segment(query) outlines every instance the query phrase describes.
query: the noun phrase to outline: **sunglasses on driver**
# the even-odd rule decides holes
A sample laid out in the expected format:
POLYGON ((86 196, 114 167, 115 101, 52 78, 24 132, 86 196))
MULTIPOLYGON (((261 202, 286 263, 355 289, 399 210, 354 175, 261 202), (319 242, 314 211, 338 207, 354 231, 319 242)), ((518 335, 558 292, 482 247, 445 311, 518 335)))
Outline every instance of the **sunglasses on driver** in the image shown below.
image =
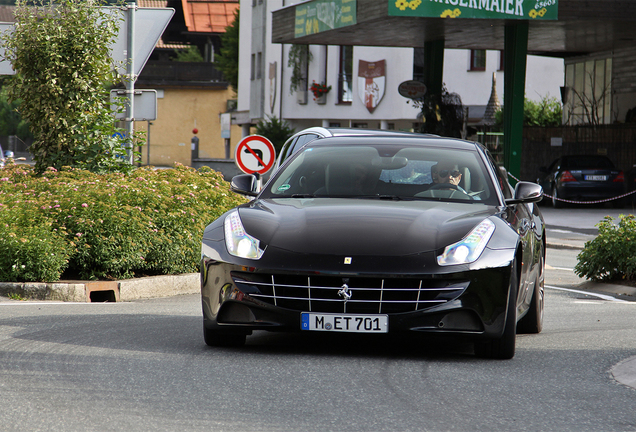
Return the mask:
POLYGON ((454 178, 457 178, 460 174, 461 173, 457 170, 441 170, 436 172, 434 171, 433 170, 433 174, 437 174, 439 177, 444 178, 448 177, 449 175, 454 178))

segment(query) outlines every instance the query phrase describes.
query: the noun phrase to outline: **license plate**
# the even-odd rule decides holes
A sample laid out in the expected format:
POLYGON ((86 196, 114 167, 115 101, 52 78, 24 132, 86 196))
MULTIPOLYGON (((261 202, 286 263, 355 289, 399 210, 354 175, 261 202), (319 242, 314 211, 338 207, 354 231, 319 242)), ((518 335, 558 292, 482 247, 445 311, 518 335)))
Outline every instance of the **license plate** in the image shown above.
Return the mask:
POLYGON ((351 314, 329 314, 321 313, 301 312, 301 330, 318 331, 347 332, 362 333, 384 333, 388 332, 388 315, 373 315, 351 314))
POLYGON ((586 175, 585 178, 585 180, 592 181, 605 181, 607 180, 607 176, 603 175, 586 175))

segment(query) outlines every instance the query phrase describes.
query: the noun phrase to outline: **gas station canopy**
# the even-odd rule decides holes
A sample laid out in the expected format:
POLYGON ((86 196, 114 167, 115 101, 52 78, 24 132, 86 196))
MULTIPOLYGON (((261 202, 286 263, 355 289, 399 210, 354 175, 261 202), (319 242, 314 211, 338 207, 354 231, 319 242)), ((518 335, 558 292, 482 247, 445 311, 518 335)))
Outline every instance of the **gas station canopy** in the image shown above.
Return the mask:
POLYGON ((285 7, 273 12, 272 42, 301 44, 421 47, 428 41, 444 41, 444 48, 471 49, 504 49, 504 30, 505 26, 523 19, 528 22, 528 53, 561 57, 577 56, 623 48, 633 47, 636 43, 636 1, 632 0, 414 0, 337 0, 328 2, 332 8, 349 8, 350 18, 342 25, 329 28, 329 20, 317 19, 322 22, 307 31, 299 31, 298 23, 302 18, 297 11, 305 5, 316 5, 324 17, 325 7, 320 8, 321 0, 315 0, 285 7), (450 13, 427 16, 421 12, 415 17, 419 10, 445 7, 450 13), (483 18, 469 18, 473 11, 483 11, 487 9, 502 11, 483 18), (549 12, 551 8, 555 11, 545 16, 529 15, 530 8, 540 12, 544 7, 549 12), (519 3, 523 5, 525 16, 519 17, 519 3), (400 7, 404 7, 404 16, 395 16, 400 7))

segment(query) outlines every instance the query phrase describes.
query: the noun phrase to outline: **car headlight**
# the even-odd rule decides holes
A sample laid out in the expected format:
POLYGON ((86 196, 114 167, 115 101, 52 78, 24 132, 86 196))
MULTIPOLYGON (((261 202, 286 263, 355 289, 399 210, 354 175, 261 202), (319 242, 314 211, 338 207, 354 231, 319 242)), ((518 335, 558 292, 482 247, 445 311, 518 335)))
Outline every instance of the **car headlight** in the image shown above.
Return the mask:
POLYGON ((233 211, 227 215, 224 221, 225 241, 227 249, 230 254, 242 258, 259 260, 264 252, 259 246, 259 240, 246 233, 241 221, 238 211, 233 211))
POLYGON ((495 225, 490 219, 485 219, 472 230, 468 235, 458 242, 447 246, 442 254, 437 257, 438 265, 442 266, 471 263, 477 260, 485 248, 488 242, 492 236, 495 230, 495 225))

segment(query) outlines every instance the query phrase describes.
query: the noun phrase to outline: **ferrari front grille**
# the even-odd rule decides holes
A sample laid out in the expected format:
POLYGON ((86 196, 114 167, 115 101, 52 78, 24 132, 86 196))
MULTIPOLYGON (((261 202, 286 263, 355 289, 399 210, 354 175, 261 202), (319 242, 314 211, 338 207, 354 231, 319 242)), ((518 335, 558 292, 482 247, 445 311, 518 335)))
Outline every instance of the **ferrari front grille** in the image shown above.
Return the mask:
POLYGON ((349 278, 326 276, 308 276, 243 273, 232 273, 236 286, 246 294, 261 301, 278 307, 300 311, 332 313, 400 313, 421 310, 442 304, 457 298, 468 286, 468 281, 454 281, 431 279, 354 277, 349 278))

